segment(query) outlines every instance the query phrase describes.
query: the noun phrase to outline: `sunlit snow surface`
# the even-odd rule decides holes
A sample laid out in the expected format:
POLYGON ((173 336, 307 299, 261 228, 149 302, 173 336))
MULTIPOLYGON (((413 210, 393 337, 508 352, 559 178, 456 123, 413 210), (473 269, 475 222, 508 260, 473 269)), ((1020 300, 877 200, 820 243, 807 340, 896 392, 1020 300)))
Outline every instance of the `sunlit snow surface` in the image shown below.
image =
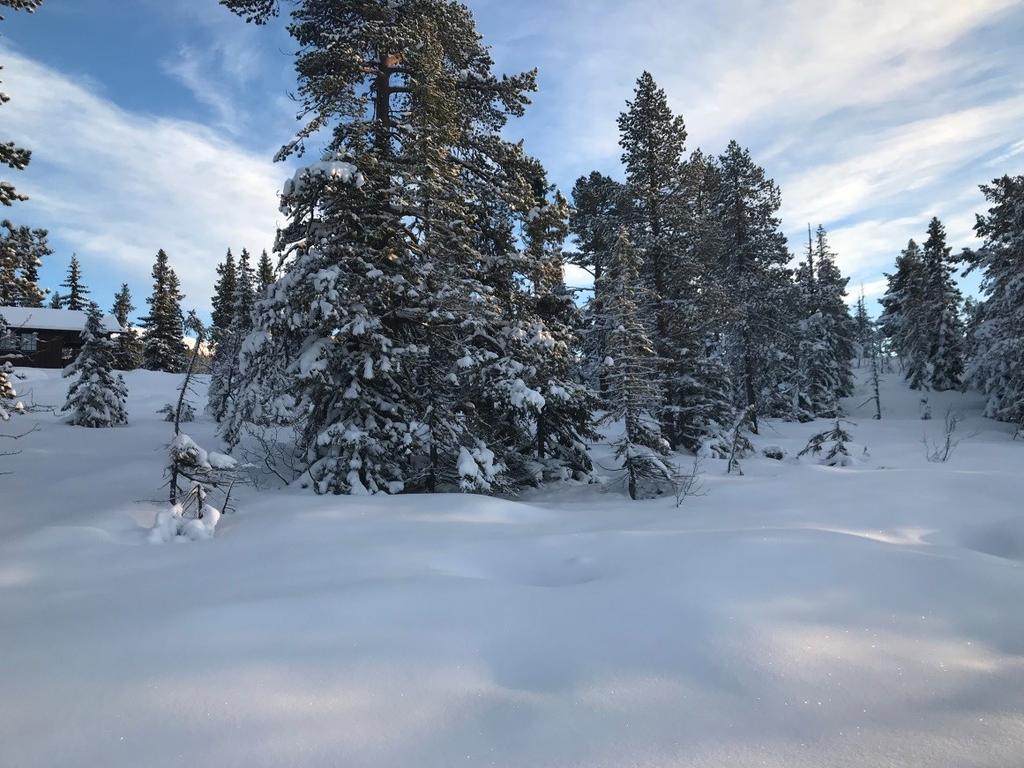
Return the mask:
MULTIPOLYGON (((1012 429, 981 419, 977 395, 932 395, 935 421, 918 421, 918 397, 889 376, 883 423, 855 410, 866 394, 850 399, 854 439, 870 452, 852 469, 826 468, 809 461, 748 459, 743 477, 725 476, 723 462, 705 461, 705 493, 676 509, 672 499, 630 504, 618 486, 549 488, 512 501, 475 497, 322 498, 305 491, 238 492, 239 514, 222 517, 213 540, 158 546, 146 543, 156 512, 169 427, 155 412, 173 397, 176 375, 129 373, 129 427, 95 430, 71 427, 42 414, 40 431, 21 441, 22 455, 1 459, 0 528, 0 766, 138 768, 177 766, 450 768, 454 766, 790 768, 1024 766, 1024 441, 1011 442, 1012 429), (965 440, 947 465, 926 463, 922 436, 937 437, 947 404, 966 412, 965 440)), ((795 455, 819 426, 771 422, 758 440, 795 455)), ((61 405, 66 384, 56 372, 36 372, 16 385, 38 403, 61 405)), ((188 431, 201 445, 216 448, 212 424, 202 416, 188 431)), ((609 451, 597 447, 599 462, 611 467, 609 451)))

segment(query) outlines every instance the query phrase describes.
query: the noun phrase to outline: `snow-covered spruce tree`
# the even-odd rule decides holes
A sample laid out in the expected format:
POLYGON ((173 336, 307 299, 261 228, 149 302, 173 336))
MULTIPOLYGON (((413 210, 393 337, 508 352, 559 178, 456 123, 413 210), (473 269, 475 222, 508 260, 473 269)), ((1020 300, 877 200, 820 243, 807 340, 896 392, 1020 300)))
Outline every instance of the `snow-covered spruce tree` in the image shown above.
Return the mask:
POLYGON ((218 342, 220 332, 231 325, 234 314, 235 291, 237 279, 237 271, 234 257, 230 247, 223 261, 216 266, 217 279, 214 286, 214 293, 211 299, 212 306, 210 336, 214 344, 218 342))
POLYGON ((41 307, 45 293, 39 286, 38 271, 44 258, 53 253, 48 244, 48 232, 44 229, 34 229, 24 226, 17 226, 5 219, 0 225, 0 305, 30 307, 41 307))
POLYGON ((256 288, 257 294, 262 295, 266 290, 276 279, 273 264, 266 250, 264 248, 258 261, 256 269, 256 288))
MULTIPOLYGON (((6 422, 14 415, 23 411, 23 406, 17 399, 17 394, 12 381, 13 375, 13 367, 9 361, 0 362, 0 422, 6 422)), ((10 332, 4 317, 0 317, 0 341, 4 340, 10 332)))
MULTIPOLYGON (((524 379, 549 335, 535 316, 508 316, 507 306, 524 307, 506 278, 511 275, 518 294, 535 269, 529 255, 516 251, 507 223, 532 208, 531 167, 520 146, 503 141, 499 132, 509 116, 521 115, 534 82, 533 73, 497 78, 466 7, 444 0, 397 3, 307 1, 294 3, 290 30, 298 43, 299 92, 310 120, 280 157, 301 153, 307 136, 328 125, 333 133, 324 159, 298 171, 281 196, 288 223, 278 243, 284 261, 279 278, 257 305, 257 326, 242 347, 243 390, 225 432, 238 433, 237 424, 303 419, 298 443, 310 477, 318 492, 390 492, 452 488, 488 491, 522 482, 503 462, 521 447, 524 420, 544 396, 524 379)), ((229 0, 229 7, 250 18, 265 21, 277 5, 229 0)))
POLYGON ((141 325, 145 330, 143 356, 143 367, 152 371, 182 372, 186 358, 186 348, 183 342, 183 319, 180 303, 182 297, 177 276, 169 265, 167 254, 160 248, 152 270, 153 292, 147 300, 150 310, 148 315, 142 319, 141 325))
MULTIPOLYGON (((31 157, 31 151, 20 147, 11 142, 0 142, 0 163, 13 170, 24 170, 29 164, 31 157)), ((24 201, 28 197, 17 192, 13 184, 6 181, 0 180, 0 205, 9 206, 18 201, 24 201)), ((42 0, 0 0, 0 8, 6 7, 17 11, 21 9, 30 13, 41 7, 42 0)), ((8 102, 10 98, 0 90, 0 106, 8 102)))
POLYGON ((854 316, 854 336, 859 369, 865 359, 871 356, 875 340, 875 332, 874 323, 867 311, 865 295, 862 287, 856 306, 854 316))
POLYGON ((82 334, 83 344, 77 358, 64 372, 65 377, 74 377, 62 410, 70 414, 69 424, 93 428, 118 426, 127 422, 126 401, 128 391, 122 376, 113 374, 115 343, 106 334, 103 324, 103 315, 97 304, 91 302, 87 309, 87 321, 82 334))
POLYGON ((606 310, 611 321, 611 329, 608 340, 607 380, 609 389, 608 408, 603 423, 622 422, 624 435, 613 443, 617 457, 623 462, 630 499, 635 499, 662 491, 672 484, 674 474, 666 459, 671 447, 662 435, 660 425, 660 412, 663 406, 663 396, 657 356, 641 317, 645 289, 640 276, 640 259, 624 227, 620 232, 606 278, 608 282, 606 310))
POLYGON ((852 394, 853 388, 851 361, 854 353, 853 324, 844 300, 846 280, 839 273, 823 227, 819 226, 815 237, 808 227, 808 246, 805 260, 796 269, 796 295, 800 317, 798 322, 796 360, 791 381, 786 384, 791 402, 787 418, 804 422, 817 417, 833 418, 838 415, 839 398, 852 394))
POLYGON ((974 335, 975 353, 969 368, 969 381, 987 396, 986 415, 992 418, 1024 426, 1024 278, 1024 175, 1001 177, 981 187, 989 206, 985 213, 977 217, 975 233, 984 242, 979 249, 966 251, 964 256, 971 270, 980 270, 982 274, 982 290, 984 298, 974 335))
MULTIPOLYGON (((792 284, 788 268, 789 254, 777 214, 780 206, 780 194, 777 186, 752 159, 749 152, 733 140, 718 160, 719 172, 713 207, 721 235, 720 266, 729 304, 728 321, 726 325, 728 353, 741 407, 754 406, 757 413, 768 410, 766 399, 775 398, 790 375, 780 364, 791 357, 786 350, 794 341, 797 317, 793 311, 792 284)), ((780 402, 780 407, 788 408, 788 402, 780 402)))
POLYGON ((928 236, 924 244, 922 253, 925 285, 925 327, 930 329, 930 342, 928 356, 931 371, 930 383, 932 390, 941 391, 959 388, 964 369, 964 334, 961 316, 962 296, 953 277, 955 266, 950 256, 951 248, 947 246, 945 228, 936 217, 929 222, 928 236))
POLYGON ((888 285, 887 290, 881 301, 883 311, 879 319, 879 330, 889 342, 900 359, 907 380, 912 389, 927 389, 929 380, 929 357, 933 328, 928 327, 928 317, 926 311, 926 276, 921 250, 914 240, 910 241, 897 259, 895 274, 887 275, 888 285))
POLYGON ((671 444, 697 450, 703 438, 707 422, 701 415, 706 397, 714 392, 715 384, 703 382, 711 311, 702 298, 714 295, 708 288, 708 271, 700 258, 700 250, 690 230, 695 219, 691 192, 693 178, 688 176, 685 149, 687 133, 682 117, 672 114, 664 90, 658 87, 650 73, 644 72, 638 80, 633 99, 618 119, 626 178, 626 221, 643 265, 641 277, 646 283, 646 302, 641 311, 662 366, 664 401, 662 432, 671 444))
POLYGON ((112 313, 117 319, 122 329, 115 342, 116 346, 114 353, 114 367, 120 370, 134 370, 142 366, 143 352, 142 341, 135 329, 131 327, 130 317, 136 308, 133 303, 129 286, 123 282, 121 287, 115 296, 112 313))
POLYGON ((535 268, 530 284, 532 288, 527 307, 534 339, 527 350, 537 352, 528 366, 527 385, 542 395, 544 405, 530 408, 530 423, 525 434, 534 438, 534 454, 546 478, 573 477, 579 479, 591 476, 592 468, 587 443, 598 438, 592 423, 597 401, 590 388, 572 379, 578 342, 575 332, 580 324, 580 313, 564 282, 562 245, 568 234, 568 204, 560 193, 547 185, 539 168, 536 181, 537 203, 525 216, 524 237, 528 262, 535 268))
POLYGON ((817 309, 828 321, 830 335, 829 344, 836 373, 836 397, 845 397, 853 394, 854 384, 852 369, 852 359, 856 353, 855 324, 846 301, 848 278, 843 276, 836 262, 836 255, 829 245, 825 228, 820 224, 815 233, 817 309))
POLYGON ((801 457, 810 454, 816 457, 820 456, 819 463, 828 466, 838 466, 845 467, 854 463, 854 459, 850 453, 849 444, 853 439, 843 425, 852 423, 836 417, 832 428, 812 436, 807 445, 797 456, 801 457))
POLYGON ((565 261, 588 272, 593 278, 594 292, 583 308, 581 327, 582 378, 603 397, 606 393, 606 385, 603 376, 603 365, 608 329, 600 324, 600 319, 605 317, 600 287, 604 285, 603 276, 615 245, 619 229, 625 222, 625 196, 622 184, 596 171, 577 179, 573 189, 573 205, 570 214, 570 228, 577 250, 565 253, 565 261))
POLYGON ((73 254, 71 258, 65 280, 60 287, 66 288, 68 292, 61 294, 60 308, 76 311, 88 311, 90 303, 88 296, 90 292, 82 281, 81 270, 77 255, 73 254))
POLYGON ((218 422, 222 422, 232 407, 240 383, 239 368, 239 359, 243 342, 253 328, 253 315, 255 298, 253 282, 255 273, 250 269, 248 252, 243 249, 240 257, 234 287, 233 310, 228 327, 217 329, 217 341, 210 373, 210 382, 208 390, 207 411, 218 422))

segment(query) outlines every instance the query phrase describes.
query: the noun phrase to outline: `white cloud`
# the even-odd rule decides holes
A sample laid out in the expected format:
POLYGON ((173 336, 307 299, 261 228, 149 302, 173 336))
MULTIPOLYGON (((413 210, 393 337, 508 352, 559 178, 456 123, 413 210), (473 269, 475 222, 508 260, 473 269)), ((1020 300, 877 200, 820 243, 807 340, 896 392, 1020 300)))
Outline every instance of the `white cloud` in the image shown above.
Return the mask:
POLYGON ((276 191, 287 171, 272 164, 270 156, 254 155, 200 124, 127 112, 91 89, 10 50, 4 49, 5 85, 13 100, 4 107, 4 131, 33 149, 33 164, 19 179, 19 187, 32 198, 22 206, 63 241, 76 249, 93 275, 103 269, 115 271, 117 280, 148 287, 148 276, 155 252, 164 247, 181 279, 188 307, 208 308, 215 266, 228 246, 258 250, 272 245, 278 213, 276 191))

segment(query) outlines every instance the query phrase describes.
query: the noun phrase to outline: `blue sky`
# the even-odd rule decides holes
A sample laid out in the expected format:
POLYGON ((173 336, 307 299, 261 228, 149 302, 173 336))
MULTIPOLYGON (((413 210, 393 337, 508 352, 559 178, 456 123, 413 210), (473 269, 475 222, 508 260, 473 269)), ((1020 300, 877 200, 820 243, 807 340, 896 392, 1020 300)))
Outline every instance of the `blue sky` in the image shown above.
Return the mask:
MULTIPOLYGON (((641 70, 650 69, 688 125, 689 147, 719 153, 731 137, 748 146, 783 190, 783 225, 798 251, 808 223, 829 228, 844 270, 873 297, 881 291, 881 276, 910 236, 921 238, 930 215, 944 219, 955 248, 971 244, 973 216, 983 204, 977 185, 1004 173, 1024 173, 1024 5, 1017 0, 972 0, 968 2, 833 0, 724 0, 714 4, 685 0, 468 0, 502 71, 539 67, 541 88, 528 115, 510 127, 568 193, 576 177, 595 168, 620 177, 615 119, 641 70)), ((0 26, 0 76, 13 101, 0 110, 0 133, 34 149, 33 164, 15 182, 34 199, 6 213, 18 222, 48 227, 57 252, 42 271, 45 284, 57 286, 72 251, 77 251, 95 298, 107 306, 120 282, 128 281, 140 307, 149 290, 149 270, 155 250, 165 247, 184 284, 187 306, 207 310, 214 267, 228 246, 258 251, 270 245, 279 217, 275 194, 289 170, 271 161, 294 127, 292 47, 283 29, 247 26, 210 0, 47 0, 35 15, 11 13, 0 26)))

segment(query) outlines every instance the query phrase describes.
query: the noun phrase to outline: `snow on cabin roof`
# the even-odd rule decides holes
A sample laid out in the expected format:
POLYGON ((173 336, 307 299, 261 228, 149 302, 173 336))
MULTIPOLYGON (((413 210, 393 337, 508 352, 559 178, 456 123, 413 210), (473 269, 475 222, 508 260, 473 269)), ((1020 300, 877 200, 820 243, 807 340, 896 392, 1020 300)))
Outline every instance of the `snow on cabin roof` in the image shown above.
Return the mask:
MULTIPOLYGON (((86 323, 87 312, 79 311, 45 308, 16 307, 0 306, 0 314, 11 329, 74 331, 83 331, 86 323)), ((116 318, 112 315, 106 314, 103 318, 104 329, 110 333, 118 333, 123 330, 116 318)))

